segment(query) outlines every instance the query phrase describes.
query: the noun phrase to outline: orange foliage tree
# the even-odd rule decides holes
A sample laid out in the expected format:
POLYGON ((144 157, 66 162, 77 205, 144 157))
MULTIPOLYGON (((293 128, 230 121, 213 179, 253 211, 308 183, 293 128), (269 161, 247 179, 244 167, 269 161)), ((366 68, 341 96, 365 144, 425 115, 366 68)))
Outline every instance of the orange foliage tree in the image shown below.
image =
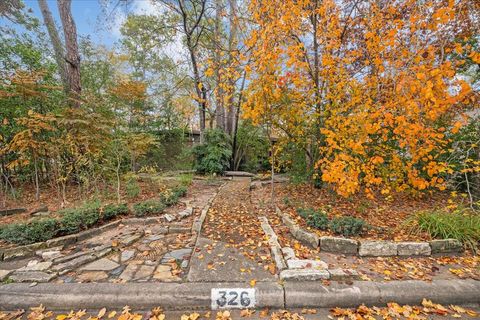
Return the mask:
POLYGON ((474 105, 474 93, 468 83, 456 74, 463 61, 448 58, 455 52, 466 52, 473 57, 479 56, 464 40, 475 34, 478 5, 471 1, 406 1, 350 0, 340 2, 332 0, 305 0, 295 1, 273 0, 251 0, 250 9, 255 26, 247 43, 252 49, 249 87, 245 115, 260 123, 266 116, 291 140, 299 144, 305 151, 312 167, 323 181, 332 184, 339 195, 347 196, 363 190, 370 197, 375 190, 381 190, 384 195, 392 191, 421 190, 446 187, 443 177, 452 169, 442 160, 450 134, 457 131, 465 122, 461 116, 467 107, 474 105))

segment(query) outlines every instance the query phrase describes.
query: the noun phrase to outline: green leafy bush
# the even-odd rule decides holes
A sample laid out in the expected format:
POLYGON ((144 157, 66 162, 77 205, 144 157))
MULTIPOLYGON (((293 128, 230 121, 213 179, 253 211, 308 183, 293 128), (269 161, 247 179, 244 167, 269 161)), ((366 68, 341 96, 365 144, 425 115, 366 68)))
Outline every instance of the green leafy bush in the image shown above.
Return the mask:
POLYGON ((250 120, 242 120, 238 128, 236 144, 236 148, 233 161, 234 170, 244 170, 250 172, 255 172, 268 170, 270 168, 269 155, 270 143, 262 127, 253 125, 250 120))
POLYGON ((306 219, 310 216, 316 213, 316 211, 314 209, 310 208, 297 208, 296 210, 297 214, 301 216, 302 218, 306 219))
POLYGON ((67 209, 60 212, 61 216, 60 221, 60 229, 62 233, 69 234, 81 231, 87 229, 92 226, 96 224, 100 219, 100 210, 98 206, 88 206, 80 208, 72 209, 67 209))
POLYGON ((29 244, 37 242, 45 241, 52 238, 57 235, 58 231, 58 224, 55 219, 49 218, 50 219, 35 220, 27 223, 17 224, 11 224, 4 227, 0 230, 0 238, 8 242, 22 245, 29 244))
POLYGON ((362 219, 349 216, 343 217, 337 217, 332 219, 329 224, 329 229, 336 234, 340 234, 346 237, 360 235, 364 231, 367 226, 366 222, 362 219))
POLYGON ((178 197, 182 197, 186 195, 188 190, 189 189, 185 186, 181 185, 182 186, 178 186, 173 189, 173 193, 177 195, 178 197))
POLYGON ((127 204, 120 204, 116 205, 114 204, 110 204, 112 205, 108 205, 103 208, 103 219, 105 220, 109 220, 114 218, 120 215, 124 215, 129 213, 129 210, 127 204))
POLYGON ((205 142, 202 144, 194 147, 193 150, 195 161, 194 167, 197 172, 209 174, 222 174, 229 167, 232 154, 230 139, 222 130, 215 129, 205 131, 205 142))
POLYGON ((449 212, 441 210, 425 211, 420 212, 407 221, 416 229, 420 231, 427 232, 432 238, 445 239, 452 238, 458 240, 475 251, 480 239, 480 216, 469 212, 465 210, 460 209, 453 212, 449 212))
POLYGON ((178 203, 179 198, 187 194, 187 187, 185 186, 178 186, 170 190, 168 190, 161 195, 161 200, 165 205, 170 206, 174 205, 174 204, 178 203))
POLYGON ((140 202, 133 205, 133 209, 135 216, 140 217, 146 216, 147 215, 161 213, 165 208, 166 207, 164 203, 160 201, 156 200, 149 200, 141 202, 140 202))
POLYGON ((323 212, 314 212, 314 213, 310 215, 306 218, 307 224, 308 226, 316 228, 320 230, 327 230, 329 227, 329 220, 327 215, 323 212))

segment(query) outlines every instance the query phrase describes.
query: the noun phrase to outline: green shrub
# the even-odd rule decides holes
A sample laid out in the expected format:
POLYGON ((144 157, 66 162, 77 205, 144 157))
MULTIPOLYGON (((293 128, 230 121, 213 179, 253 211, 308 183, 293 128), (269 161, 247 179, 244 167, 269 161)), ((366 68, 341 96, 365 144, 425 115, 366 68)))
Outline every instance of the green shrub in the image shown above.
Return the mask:
POLYGON ((340 234, 346 237, 360 235, 364 231, 367 226, 366 222, 362 219, 349 216, 343 217, 337 217, 332 219, 329 224, 329 229, 336 234, 340 234))
POLYGON ((320 230, 327 230, 329 226, 329 220, 327 215, 323 212, 314 212, 314 213, 310 215, 306 218, 307 224, 308 226, 316 228, 320 230))
POLYGON ((3 240, 11 243, 24 244, 25 240, 24 235, 26 234, 25 229, 26 231, 26 224, 10 224, 8 225, 3 226, 0 230, 0 238, 3 240))
POLYGON ((194 155, 195 161, 194 167, 197 172, 209 174, 222 174, 229 167, 232 154, 230 139, 230 137, 221 130, 217 129, 213 129, 205 131, 205 141, 203 144, 195 146, 192 151, 194 155))
POLYGON ((26 232, 29 243, 32 243, 45 241, 55 237, 58 232, 58 224, 57 220, 52 218, 47 218, 49 219, 44 219, 36 221, 33 221, 27 224, 26 232))
POLYGON ((193 175, 191 174, 183 174, 179 176, 179 180, 180 184, 184 186, 188 186, 192 183, 193 177, 193 175))
POLYGON ((156 200, 148 200, 146 201, 140 202, 133 205, 133 211, 135 215, 135 216, 140 217, 152 214, 162 213, 165 208, 165 204, 163 202, 156 200))
POLYGON ((61 216, 60 221, 60 231, 65 234, 69 234, 74 233, 87 229, 92 226, 96 224, 100 219, 100 212, 99 207, 95 206, 85 207, 74 209, 67 209, 60 212, 61 216))
POLYGON ((179 198, 185 195, 186 195, 187 191, 188 190, 186 186, 178 186, 170 190, 168 190, 161 195, 161 201, 167 206, 171 206, 177 203, 178 203, 179 198))
POLYGON ((413 222, 414 228, 428 233, 432 238, 445 239, 451 238, 459 240, 466 246, 474 250, 475 250, 480 240, 480 216, 468 212, 460 209, 451 213, 442 210, 424 211, 418 213, 407 222, 413 222))
POLYGON ((262 127, 253 125, 250 120, 242 120, 238 127, 234 164, 235 170, 242 170, 250 172, 256 172, 270 169, 269 156, 270 143, 262 127))
POLYGON ((35 220, 27 223, 17 224, 11 224, 4 227, 0 230, 0 238, 8 242, 22 245, 45 241, 50 239, 57 235, 58 231, 58 224, 56 220, 51 218, 47 218, 49 219, 35 220))
POLYGON ((138 183, 134 178, 129 178, 131 179, 128 179, 125 186, 126 192, 127 197, 131 199, 134 198, 136 198, 140 193, 140 187, 138 183))
POLYGON ((297 208, 296 211, 298 215, 305 219, 306 219, 310 216, 316 213, 316 211, 314 209, 310 208, 297 208))
POLYGON ((110 204, 112 205, 108 205, 103 208, 103 217, 105 220, 109 220, 114 218, 120 215, 124 215, 129 213, 129 210, 127 204, 120 204, 116 205, 114 204, 110 204))
POLYGON ((178 186, 173 189, 173 193, 177 195, 178 197, 182 197, 186 195, 188 190, 189 189, 185 186, 181 185, 182 186, 178 186))

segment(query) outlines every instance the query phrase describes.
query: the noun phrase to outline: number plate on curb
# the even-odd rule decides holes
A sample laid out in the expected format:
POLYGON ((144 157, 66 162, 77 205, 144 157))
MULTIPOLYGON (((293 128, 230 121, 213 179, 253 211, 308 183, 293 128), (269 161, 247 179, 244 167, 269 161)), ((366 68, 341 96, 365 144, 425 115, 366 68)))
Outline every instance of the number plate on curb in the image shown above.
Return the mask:
POLYGON ((220 309, 232 309, 237 308, 241 309, 254 308, 256 304, 255 289, 253 288, 212 288, 211 291, 211 307, 213 310, 220 309))

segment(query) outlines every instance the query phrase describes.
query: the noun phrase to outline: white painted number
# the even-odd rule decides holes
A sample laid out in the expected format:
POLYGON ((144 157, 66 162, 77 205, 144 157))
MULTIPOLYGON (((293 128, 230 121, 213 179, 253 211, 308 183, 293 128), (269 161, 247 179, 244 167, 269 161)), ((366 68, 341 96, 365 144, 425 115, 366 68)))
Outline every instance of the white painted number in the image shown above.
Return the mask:
POLYGON ((213 288, 211 291, 211 305, 213 310, 220 309, 227 309, 240 308, 238 309, 255 308, 255 288, 213 288))

